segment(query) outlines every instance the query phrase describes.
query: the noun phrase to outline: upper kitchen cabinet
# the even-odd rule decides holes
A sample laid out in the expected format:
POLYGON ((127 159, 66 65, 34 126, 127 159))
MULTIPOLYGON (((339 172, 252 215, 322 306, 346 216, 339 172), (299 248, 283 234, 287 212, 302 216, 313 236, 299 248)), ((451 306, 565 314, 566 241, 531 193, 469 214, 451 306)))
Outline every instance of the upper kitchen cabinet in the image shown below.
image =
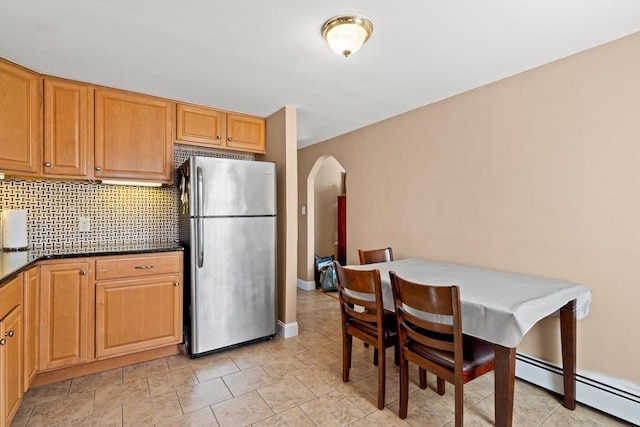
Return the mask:
POLYGON ((93 87, 73 82, 49 78, 44 80, 44 134, 43 157, 43 177, 93 179, 93 117, 93 87))
POLYGON ((248 151, 256 153, 266 153, 265 120, 260 118, 237 114, 227 113, 227 147, 234 150, 243 151, 248 151))
POLYGON ((94 174, 96 179, 140 180, 161 182, 167 184, 173 184, 172 174, 173 170, 172 156, 173 142, 173 103, 165 100, 110 89, 95 89, 95 135, 94 174))
POLYGON ((265 153, 266 149, 265 138, 265 120, 262 118, 227 112, 210 108, 181 104, 177 104, 177 116, 176 139, 178 143, 256 153, 265 153))
POLYGON ((40 154, 42 141, 40 130, 41 104, 41 77, 37 74, 0 59, 0 172, 6 172, 29 176, 37 176, 40 170, 40 154))
POLYGON ((185 142, 194 145, 217 147, 223 147, 226 134, 226 114, 222 111, 209 108, 195 106, 183 104, 177 104, 177 116, 176 139, 180 142, 185 142))

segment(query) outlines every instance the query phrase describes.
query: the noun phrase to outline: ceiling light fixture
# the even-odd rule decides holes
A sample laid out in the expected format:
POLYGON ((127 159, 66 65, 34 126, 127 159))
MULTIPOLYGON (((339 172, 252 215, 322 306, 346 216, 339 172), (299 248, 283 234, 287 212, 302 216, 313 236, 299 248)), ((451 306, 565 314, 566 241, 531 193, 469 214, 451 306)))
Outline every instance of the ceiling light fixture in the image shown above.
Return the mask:
POLYGON ((333 51, 346 57, 359 50, 372 34, 373 28, 372 22, 363 16, 355 15, 341 15, 332 18, 325 22, 322 28, 322 34, 333 51))

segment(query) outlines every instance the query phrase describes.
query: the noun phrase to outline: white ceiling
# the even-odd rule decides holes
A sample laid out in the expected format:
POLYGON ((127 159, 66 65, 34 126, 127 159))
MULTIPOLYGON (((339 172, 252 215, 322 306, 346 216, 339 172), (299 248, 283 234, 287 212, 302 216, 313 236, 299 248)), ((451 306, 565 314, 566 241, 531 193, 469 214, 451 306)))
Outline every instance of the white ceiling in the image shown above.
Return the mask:
POLYGON ((164 0, 0 0, 0 56, 42 73, 266 117, 286 105, 298 109, 298 147, 301 148, 552 61, 635 32, 640 31, 640 0, 607 0, 589 1, 567 0, 492 1, 474 0, 373 1, 253 0, 218 1, 164 0), (365 15, 374 23, 374 33, 365 46, 347 59, 330 50, 321 35, 320 28, 327 19, 344 12, 365 15))

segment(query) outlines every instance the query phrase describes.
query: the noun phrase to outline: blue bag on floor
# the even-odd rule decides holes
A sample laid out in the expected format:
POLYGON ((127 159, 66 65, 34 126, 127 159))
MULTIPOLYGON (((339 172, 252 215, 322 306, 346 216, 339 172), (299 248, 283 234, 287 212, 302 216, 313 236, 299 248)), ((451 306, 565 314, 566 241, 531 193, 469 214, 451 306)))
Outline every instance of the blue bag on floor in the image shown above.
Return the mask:
POLYGON ((337 291, 337 276, 335 268, 333 264, 331 264, 325 268, 323 272, 322 283, 322 290, 325 292, 333 292, 337 291))

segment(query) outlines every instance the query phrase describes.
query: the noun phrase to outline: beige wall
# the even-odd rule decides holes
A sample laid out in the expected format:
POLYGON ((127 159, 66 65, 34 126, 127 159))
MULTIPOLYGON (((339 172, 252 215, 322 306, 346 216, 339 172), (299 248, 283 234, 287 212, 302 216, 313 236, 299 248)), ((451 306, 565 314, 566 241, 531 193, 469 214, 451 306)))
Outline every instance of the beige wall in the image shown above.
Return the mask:
POLYGON ((297 143, 296 112, 295 108, 285 107, 270 116, 266 119, 267 133, 267 155, 256 155, 256 160, 276 162, 277 175, 277 232, 278 236, 277 241, 278 260, 277 264, 278 276, 278 319, 285 324, 292 324, 296 322, 297 242, 297 232, 298 228, 296 212, 297 208, 297 166, 296 149, 297 143))
MULTIPOLYGON (((298 151, 300 201, 306 200, 306 178, 318 156, 332 154, 345 168, 349 178, 347 194, 348 263, 357 263, 357 248, 393 246, 395 258, 422 257, 567 280, 584 284, 594 289, 590 315, 578 323, 578 370, 640 383, 640 176, 640 33, 607 44, 387 120, 298 151)), ((560 363, 557 319, 546 319, 526 336, 517 350, 556 363, 560 363)), ((305 259, 306 235, 300 233, 299 258, 305 259)), ((299 266, 299 277, 308 279, 308 267, 299 266)), ((302 224, 299 231, 306 233, 306 225, 302 224)))
POLYGON ((323 163, 315 178, 314 183, 315 192, 314 195, 314 233, 315 237, 314 252, 322 256, 328 256, 333 254, 337 258, 337 196, 343 194, 342 177, 344 170, 340 164, 332 157, 328 157, 323 163))

